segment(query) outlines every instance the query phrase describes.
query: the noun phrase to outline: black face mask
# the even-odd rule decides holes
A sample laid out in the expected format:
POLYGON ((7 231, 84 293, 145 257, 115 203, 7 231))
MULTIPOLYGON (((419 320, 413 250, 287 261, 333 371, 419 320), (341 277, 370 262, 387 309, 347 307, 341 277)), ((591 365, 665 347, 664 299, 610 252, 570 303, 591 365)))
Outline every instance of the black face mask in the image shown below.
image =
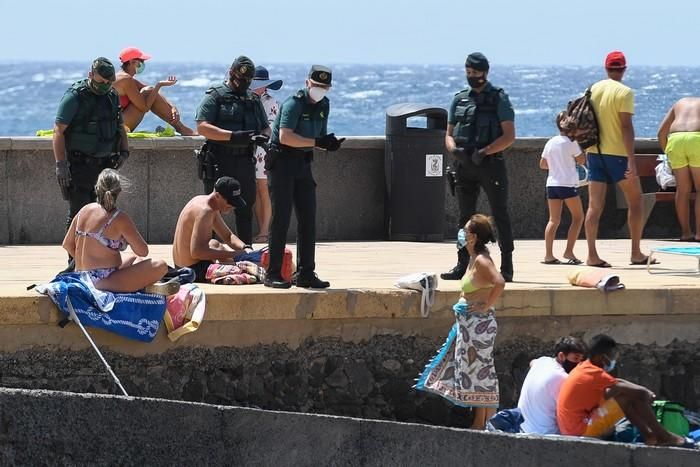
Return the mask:
POLYGON ((485 76, 480 76, 478 77, 474 76, 470 76, 472 77, 467 77, 467 79, 468 83, 471 88, 478 88, 482 86, 482 85, 486 83, 486 79, 485 76))
POLYGON ((561 364, 561 365, 567 373, 570 373, 578 364, 577 362, 573 362, 568 360, 569 359, 565 359, 561 364))
POLYGON ((239 77, 235 75, 231 75, 229 81, 233 89, 237 91, 243 92, 247 91, 250 87, 252 79, 243 78, 239 78, 239 77))

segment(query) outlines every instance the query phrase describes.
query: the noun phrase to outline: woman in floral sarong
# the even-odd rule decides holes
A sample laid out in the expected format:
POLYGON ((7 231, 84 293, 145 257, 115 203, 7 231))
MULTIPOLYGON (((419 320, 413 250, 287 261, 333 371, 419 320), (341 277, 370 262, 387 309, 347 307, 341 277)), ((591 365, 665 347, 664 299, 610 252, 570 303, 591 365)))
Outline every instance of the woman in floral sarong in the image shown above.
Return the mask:
POLYGON ((506 283, 491 259, 486 244, 495 241, 493 228, 488 217, 481 214, 473 215, 458 235, 458 248, 466 247, 471 259, 462 281, 460 299, 453 307, 456 319, 445 343, 420 376, 415 388, 440 395, 456 405, 475 408, 472 429, 484 429, 486 421, 496 412, 499 402, 499 387, 492 353, 497 331, 494 306, 502 294, 506 283))

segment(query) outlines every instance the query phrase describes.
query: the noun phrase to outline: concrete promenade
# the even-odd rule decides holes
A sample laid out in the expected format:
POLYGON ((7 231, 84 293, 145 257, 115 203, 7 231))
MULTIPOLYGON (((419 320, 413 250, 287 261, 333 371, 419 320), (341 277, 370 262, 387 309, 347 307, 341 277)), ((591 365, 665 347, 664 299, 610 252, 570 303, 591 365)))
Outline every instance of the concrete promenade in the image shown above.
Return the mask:
MULTIPOLYGON (((361 242, 318 243, 317 250, 317 269, 321 277, 330 281, 333 287, 325 291, 299 289, 275 290, 260 285, 238 286, 203 285, 207 295, 207 310, 204 323, 198 331, 172 345, 162 331, 152 344, 137 344, 95 330, 100 341, 121 351, 138 354, 162 351, 173 346, 188 345, 223 346, 245 346, 268 342, 284 342, 294 346, 308 336, 339 336, 346 340, 359 341, 381 333, 394 333, 437 337, 444 334, 452 318, 451 306, 458 297, 458 281, 440 281, 436 303, 429 319, 420 319, 419 293, 393 288, 394 281, 404 274, 421 271, 440 272, 449 269, 455 260, 455 246, 451 243, 361 242)), ((675 338, 695 342, 699 337, 692 323, 700 324, 700 286, 694 258, 672 255, 659 255, 661 264, 653 267, 654 274, 649 274, 644 266, 629 266, 629 240, 602 240, 599 245, 600 255, 614 266, 609 272, 619 275, 628 289, 607 294, 568 285, 566 274, 579 266, 542 265, 543 241, 516 241, 515 282, 507 285, 503 298, 497 307, 499 319, 513 319, 518 325, 499 331, 499 337, 530 334, 543 338, 555 337, 568 330, 584 329, 590 332, 615 329, 620 342, 667 344, 675 338)), ((48 282, 65 264, 65 254, 59 246, 0 246, 0 351, 13 351, 32 344, 85 347, 76 328, 68 333, 54 325, 60 316, 48 298, 26 289, 26 285, 48 282), (15 332, 25 328, 33 328, 31 333, 15 332)), ((170 245, 152 246, 152 256, 170 261, 170 245)), ((645 240, 642 245, 645 252, 654 246, 679 246, 678 242, 645 240)), ((582 259, 585 247, 582 239, 575 249, 582 259)), ((498 247, 492 246, 494 261, 499 264, 498 247)), ((563 251, 563 241, 556 241, 555 252, 563 251)))

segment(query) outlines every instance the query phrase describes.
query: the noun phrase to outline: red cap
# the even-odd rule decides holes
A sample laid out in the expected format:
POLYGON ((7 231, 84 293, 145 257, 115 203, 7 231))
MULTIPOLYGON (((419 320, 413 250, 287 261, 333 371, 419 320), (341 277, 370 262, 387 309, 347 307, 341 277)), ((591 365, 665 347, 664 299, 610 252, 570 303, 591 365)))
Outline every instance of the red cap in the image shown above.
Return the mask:
POLYGON ((626 68, 626 59, 624 54, 620 51, 611 51, 607 56, 605 62, 605 69, 619 69, 626 68))
POLYGON ((120 61, 123 63, 136 59, 147 60, 151 58, 151 55, 143 53, 141 50, 135 47, 127 47, 120 52, 119 57, 120 61))

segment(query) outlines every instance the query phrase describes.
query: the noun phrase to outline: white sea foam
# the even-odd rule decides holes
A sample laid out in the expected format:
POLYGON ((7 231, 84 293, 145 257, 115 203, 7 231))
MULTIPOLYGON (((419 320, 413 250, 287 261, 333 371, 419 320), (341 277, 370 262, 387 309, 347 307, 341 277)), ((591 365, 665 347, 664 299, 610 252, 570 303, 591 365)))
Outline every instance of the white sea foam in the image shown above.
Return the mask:
POLYGON ((44 82, 46 78, 44 74, 42 73, 36 73, 31 77, 31 81, 34 82, 44 82))
POLYGON ((209 86, 212 82, 209 78, 200 77, 187 80, 179 81, 178 85, 185 87, 205 87, 209 86))
POLYGON ((541 114, 552 113, 554 109, 548 108, 535 108, 517 109, 518 108, 514 109, 516 115, 524 115, 541 114))
POLYGON ((347 93, 343 94, 343 97, 351 99, 365 99, 371 97, 377 97, 381 96, 385 93, 380 90, 368 90, 366 91, 360 91, 351 93, 347 93))

